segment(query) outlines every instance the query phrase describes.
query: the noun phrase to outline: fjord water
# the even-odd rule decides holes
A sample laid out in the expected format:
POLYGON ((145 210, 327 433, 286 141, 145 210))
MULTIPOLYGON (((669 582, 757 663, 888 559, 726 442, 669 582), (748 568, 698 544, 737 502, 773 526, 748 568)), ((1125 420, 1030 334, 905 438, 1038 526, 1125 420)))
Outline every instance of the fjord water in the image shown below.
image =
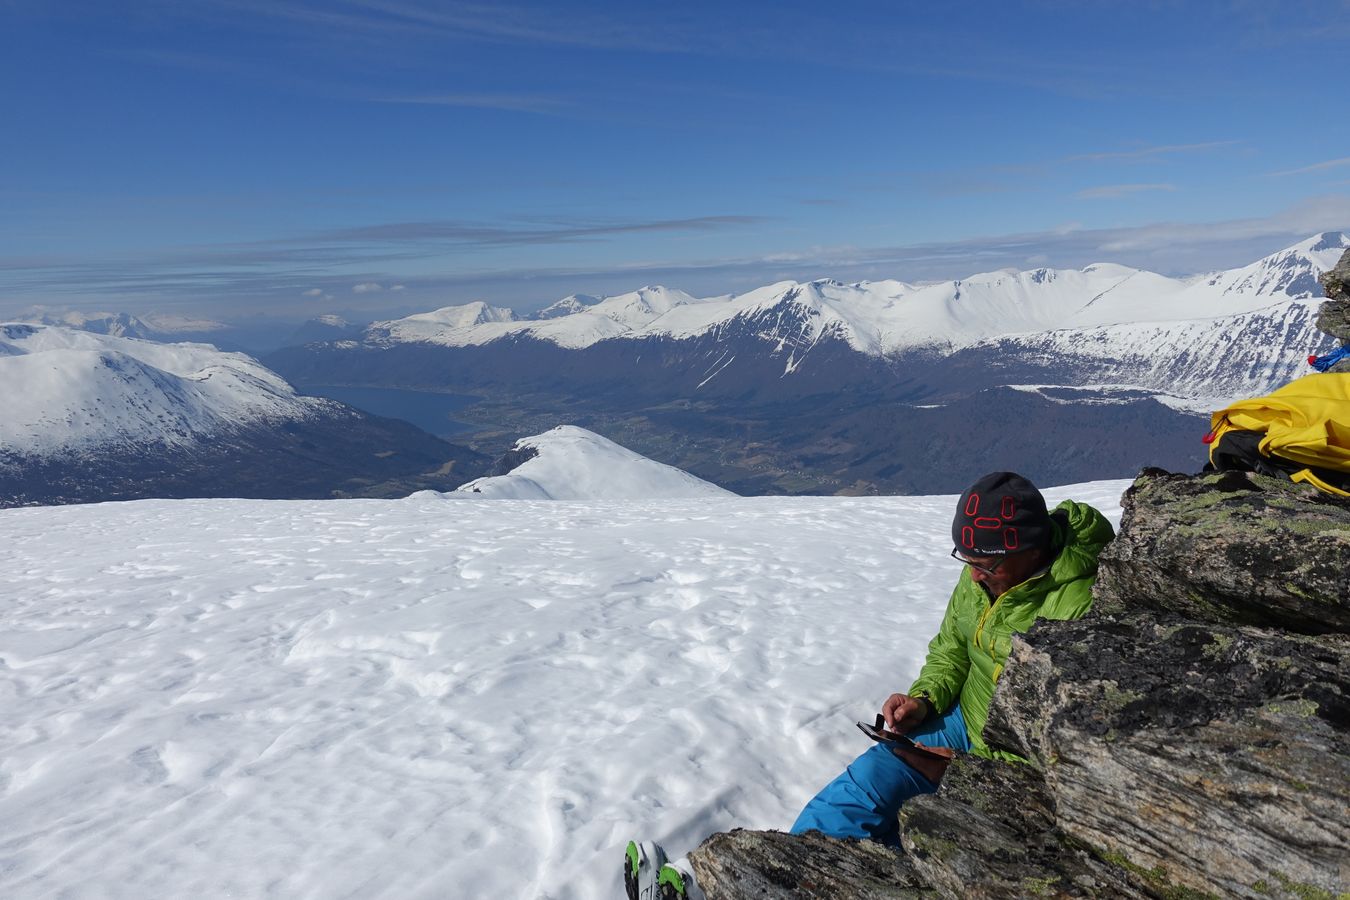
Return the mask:
POLYGON ((477 397, 437 392, 392 388, 362 387, 319 385, 296 386, 299 393, 336 400, 373 415, 404 420, 435 436, 443 437, 477 430, 478 426, 455 420, 452 415, 478 401, 477 397))

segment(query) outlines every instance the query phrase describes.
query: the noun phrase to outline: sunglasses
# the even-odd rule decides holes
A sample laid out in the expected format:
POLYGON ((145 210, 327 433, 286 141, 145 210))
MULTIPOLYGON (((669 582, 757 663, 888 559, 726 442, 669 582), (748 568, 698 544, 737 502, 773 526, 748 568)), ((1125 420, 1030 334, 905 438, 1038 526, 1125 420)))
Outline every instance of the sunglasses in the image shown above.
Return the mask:
POLYGON ((998 558, 992 565, 988 566, 981 565, 962 555, 957 549, 953 549, 950 554, 953 559, 987 575, 994 575, 1007 560, 1007 556, 998 558))

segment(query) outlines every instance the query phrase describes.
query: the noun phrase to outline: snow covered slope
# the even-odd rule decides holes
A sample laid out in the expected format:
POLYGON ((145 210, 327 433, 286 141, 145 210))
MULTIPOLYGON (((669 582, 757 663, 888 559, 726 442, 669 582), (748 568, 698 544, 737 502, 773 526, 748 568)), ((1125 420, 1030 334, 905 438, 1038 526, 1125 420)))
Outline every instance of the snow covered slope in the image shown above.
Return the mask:
POLYGON ((452 346, 467 346, 485 343, 510 335, 524 335, 575 349, 609 338, 639 334, 671 310, 686 304, 699 302, 687 294, 657 286, 597 301, 577 295, 567 297, 542 312, 541 318, 521 320, 510 310, 491 307, 481 302, 451 307, 392 321, 374 323, 366 330, 365 340, 378 346, 406 342, 420 342, 452 346))
POLYGON ((677 468, 653 461, 588 430, 573 426, 559 426, 545 433, 519 440, 512 454, 526 459, 507 474, 476 479, 458 488, 457 493, 493 498, 535 500, 600 500, 687 499, 735 495, 730 492, 677 468))
MULTIPOLYGON (((611 503, 471 503, 425 494, 399 501, 159 501, 0 511, 0 571, 7 573, 0 641, 0 897, 540 898, 575 900, 621 896, 619 857, 628 838, 641 835, 685 851, 714 829, 787 827, 810 795, 869 743, 852 725, 914 677, 958 571, 947 555, 953 498, 743 498, 611 503)), ((1052 500, 1073 495, 1118 518, 1121 481, 1047 491, 1052 500)))
POLYGON ((447 490, 486 469, 487 458, 423 432, 409 423, 376 417, 332 400, 297 395, 285 381, 250 357, 201 344, 163 344, 49 326, 0 324, 0 508, 38 504, 83 503, 151 497, 232 497, 321 498, 333 496, 401 496, 419 489, 447 490))
POLYGON ((990 349, 995 355, 1058 359, 1065 370, 1078 370, 1070 383, 1078 385, 1128 385, 1187 399, 1187 405, 1203 411, 1221 406, 1233 398, 1263 393, 1307 372, 1306 356, 1326 349, 1330 339, 1315 327, 1316 312, 1324 297, 1315 276, 1333 267, 1350 242, 1345 234, 1331 233, 1315 236, 1249 266, 1196 279, 1174 291, 1110 291, 1077 312, 1067 327, 1035 334, 1012 335, 975 344, 972 350, 990 349))
POLYGON ((181 445, 256 423, 306 419, 335 406, 330 401, 298 396, 284 380, 244 354, 222 352, 204 344, 163 344, 54 326, 3 323, 0 328, 0 432, 0 452, 48 455, 125 444, 181 445))

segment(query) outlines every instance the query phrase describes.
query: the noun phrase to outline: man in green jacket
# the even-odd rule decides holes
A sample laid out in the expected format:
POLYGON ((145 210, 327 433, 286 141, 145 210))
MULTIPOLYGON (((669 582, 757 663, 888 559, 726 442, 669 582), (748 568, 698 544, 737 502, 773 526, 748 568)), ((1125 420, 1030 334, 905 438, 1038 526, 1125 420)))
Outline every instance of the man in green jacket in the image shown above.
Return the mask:
MULTIPOLYGON (((961 496, 953 523, 954 558, 965 565, 917 679, 906 693, 890 695, 881 709, 888 728, 905 733, 922 745, 994 758, 1018 759, 989 748, 981 736, 994 690, 1010 650, 1012 634, 1027 631, 1037 619, 1078 619, 1089 609, 1099 553, 1115 534, 1103 514, 1085 504, 1067 501, 1048 512, 1042 495, 1027 479, 1010 472, 995 472, 979 480, 961 496)), ((807 804, 792 828, 793 834, 816 830, 835 837, 868 838, 890 844, 898 843, 898 809, 910 797, 935 791, 947 764, 878 743, 860 756, 807 804)))
MULTIPOLYGON (((953 523, 954 558, 965 565, 919 675, 907 693, 890 695, 881 710, 887 726, 945 754, 961 751, 987 757, 1017 760, 1016 756, 991 750, 981 736, 996 683, 1010 651, 1012 633, 1026 632, 1037 619, 1076 619, 1089 610, 1100 550, 1115 536, 1111 525, 1100 512, 1084 504, 1066 500, 1051 513, 1036 486, 1015 473, 997 472, 983 477, 961 496, 953 523)), ((834 837, 866 838, 898 845, 898 809, 908 798, 937 790, 946 762, 877 743, 805 805, 791 832, 819 831, 834 837)), ((624 863, 625 888, 630 899, 701 897, 687 859, 667 864, 664 850, 654 842, 628 843, 624 863)))

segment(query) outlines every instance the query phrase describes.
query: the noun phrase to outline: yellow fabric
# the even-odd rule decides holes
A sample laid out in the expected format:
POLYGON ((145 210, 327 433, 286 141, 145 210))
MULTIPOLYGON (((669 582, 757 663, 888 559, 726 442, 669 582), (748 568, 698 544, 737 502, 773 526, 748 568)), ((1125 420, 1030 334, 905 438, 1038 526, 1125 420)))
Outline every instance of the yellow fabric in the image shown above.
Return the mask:
POLYGON ((1216 442, 1226 431, 1237 429, 1265 433, 1258 447, 1263 454, 1275 455, 1314 467, 1350 472, 1350 373, 1318 373, 1302 377, 1265 396, 1238 401, 1212 415, 1212 427, 1216 442))
POLYGON ((1304 469, 1290 475, 1290 479, 1295 482, 1306 483, 1310 484, 1324 492, 1343 497, 1350 497, 1350 493, 1327 483, 1319 478, 1308 469, 1304 469))

